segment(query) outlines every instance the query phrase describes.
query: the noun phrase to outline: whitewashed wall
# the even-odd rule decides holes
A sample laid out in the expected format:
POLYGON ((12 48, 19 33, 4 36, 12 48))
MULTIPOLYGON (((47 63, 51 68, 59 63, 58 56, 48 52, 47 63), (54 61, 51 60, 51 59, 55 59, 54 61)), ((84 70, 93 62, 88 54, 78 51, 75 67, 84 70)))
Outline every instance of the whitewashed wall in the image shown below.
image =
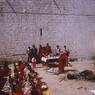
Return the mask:
MULTIPOLYGON (((2 15, 0 15, 0 56, 6 55, 8 56, 11 54, 15 54, 26 53, 26 50, 28 46, 32 46, 33 43, 35 43, 37 47, 38 47, 40 43, 43 45, 44 45, 48 42, 51 46, 53 50, 54 50, 57 44, 59 44, 63 50, 63 46, 66 45, 71 51, 72 58, 73 57, 89 57, 95 54, 95 37, 94 39, 95 33, 95 0, 56 0, 58 5, 60 5, 60 10, 52 3, 50 7, 50 8, 45 7, 44 10, 40 9, 41 11, 39 12, 48 12, 51 14, 55 13, 58 14, 66 14, 64 15, 40 15, 34 14, 36 15, 30 14, 22 14, 8 13, 4 13, 2 17, 2 15), (42 37, 40 37, 40 29, 41 27, 43 31, 42 33, 42 37)), ((4 11, 6 12, 6 9, 8 12, 12 11, 10 7, 5 3, 4 4, 4 11)), ((15 9, 19 9, 19 6, 20 5, 16 6, 18 3, 19 2, 15 3, 11 0, 13 3, 15 9)), ((24 3, 20 1, 19 3, 23 5, 23 6, 28 8, 28 4, 31 4, 26 2, 27 6, 25 6, 25 3, 23 4, 24 3)), ((37 8, 33 7, 34 9, 32 10, 37 10, 38 6, 37 8)), ((47 0, 42 0, 42 2, 45 2, 47 0)), ((45 4, 43 3, 42 3, 40 4, 45 4)), ((14 0, 16 1, 18 0, 14 0)))

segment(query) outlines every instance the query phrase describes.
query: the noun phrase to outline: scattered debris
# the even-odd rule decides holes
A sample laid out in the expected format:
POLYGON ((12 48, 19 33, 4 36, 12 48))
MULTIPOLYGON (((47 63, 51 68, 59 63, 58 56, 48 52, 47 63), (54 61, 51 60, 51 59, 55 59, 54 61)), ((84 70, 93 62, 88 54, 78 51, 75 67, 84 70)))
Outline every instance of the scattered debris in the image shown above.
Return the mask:
POLYGON ((68 73, 67 76, 68 79, 73 79, 86 80, 95 81, 95 75, 92 71, 88 70, 84 70, 84 71, 78 73, 72 72, 74 73, 68 73))
POLYGON ((79 87, 76 89, 82 89, 84 87, 79 87))

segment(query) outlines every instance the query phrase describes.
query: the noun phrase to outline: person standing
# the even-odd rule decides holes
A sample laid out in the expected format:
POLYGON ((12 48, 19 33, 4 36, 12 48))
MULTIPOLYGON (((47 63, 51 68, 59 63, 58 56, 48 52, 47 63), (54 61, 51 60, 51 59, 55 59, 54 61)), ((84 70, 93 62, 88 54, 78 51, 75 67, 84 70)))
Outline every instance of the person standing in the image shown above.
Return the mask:
POLYGON ((56 47, 56 55, 59 55, 61 51, 60 47, 59 46, 58 44, 56 47))
POLYGON ((64 51, 67 55, 68 57, 70 53, 65 44, 64 46, 64 51))
POLYGON ((42 45, 39 45, 39 50, 38 54, 41 58, 42 57, 43 49, 42 45))
POLYGON ((33 43, 32 48, 33 49, 31 49, 33 57, 36 57, 37 53, 37 49, 33 43))
POLYGON ((31 62, 32 54, 31 48, 29 46, 27 50, 28 58, 28 62, 31 62))
POLYGON ((33 57, 31 58, 35 58, 37 63, 38 63, 38 51, 34 44, 32 46, 31 52, 32 50, 32 55, 33 57))
POLYGON ((33 57, 31 61, 32 63, 32 68, 35 69, 36 67, 36 59, 33 57))
POLYGON ((60 55, 59 58, 59 72, 62 73, 64 72, 64 68, 66 65, 67 59, 68 61, 68 57, 66 53, 66 52, 63 51, 60 55))
POLYGON ((48 42, 46 45, 46 54, 47 56, 52 53, 51 47, 48 42))
POLYGON ((67 56, 67 60, 66 64, 67 66, 70 65, 71 66, 71 64, 69 64, 68 59, 68 58, 70 54, 70 52, 67 48, 65 44, 64 46, 64 52, 67 56))

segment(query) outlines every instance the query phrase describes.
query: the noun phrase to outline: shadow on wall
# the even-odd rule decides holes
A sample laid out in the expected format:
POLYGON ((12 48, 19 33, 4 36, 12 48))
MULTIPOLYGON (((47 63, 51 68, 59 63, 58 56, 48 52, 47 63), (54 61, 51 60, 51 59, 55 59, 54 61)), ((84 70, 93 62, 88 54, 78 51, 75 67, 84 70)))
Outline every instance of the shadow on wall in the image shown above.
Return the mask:
POLYGON ((0 56, 0 63, 3 63, 1 62, 6 63, 10 63, 15 62, 19 60, 21 60, 25 62, 27 62, 27 55, 25 54, 15 54, 13 55, 9 54, 11 55, 6 56, 8 55, 0 56))
POLYGON ((7 58, 3 57, 5 58, 0 58, 0 64, 12 64, 18 61, 18 60, 22 60, 23 62, 27 62, 27 60, 26 56, 18 56, 14 57, 14 56, 9 58, 5 57, 7 58))
POLYGON ((0 58, 0 64, 10 64, 14 63, 14 60, 5 58, 0 58))

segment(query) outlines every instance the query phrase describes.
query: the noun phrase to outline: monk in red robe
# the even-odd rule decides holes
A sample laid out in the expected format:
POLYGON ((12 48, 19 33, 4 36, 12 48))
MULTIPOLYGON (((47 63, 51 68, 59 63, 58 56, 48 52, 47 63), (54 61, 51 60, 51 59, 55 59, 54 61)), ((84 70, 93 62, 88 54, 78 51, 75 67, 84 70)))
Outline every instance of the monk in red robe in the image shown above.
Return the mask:
POLYGON ((21 73, 24 69, 26 65, 21 61, 18 61, 19 69, 19 70, 21 73))
POLYGON ((51 54, 52 53, 51 46, 50 47, 49 43, 47 43, 46 48, 47 55, 51 54))
POLYGON ((36 60, 33 56, 32 61, 31 59, 33 69, 36 68, 36 60))
POLYGON ((46 46, 42 48, 42 56, 47 56, 52 53, 51 47, 47 42, 47 45, 46 46))
POLYGON ((41 44, 39 47, 39 52, 38 53, 41 58, 42 56, 43 48, 41 44))
POLYGON ((60 73, 63 73, 64 72, 64 68, 66 65, 67 59, 68 61, 68 57, 66 53, 67 52, 63 52, 60 54, 59 61, 59 69, 60 73))

